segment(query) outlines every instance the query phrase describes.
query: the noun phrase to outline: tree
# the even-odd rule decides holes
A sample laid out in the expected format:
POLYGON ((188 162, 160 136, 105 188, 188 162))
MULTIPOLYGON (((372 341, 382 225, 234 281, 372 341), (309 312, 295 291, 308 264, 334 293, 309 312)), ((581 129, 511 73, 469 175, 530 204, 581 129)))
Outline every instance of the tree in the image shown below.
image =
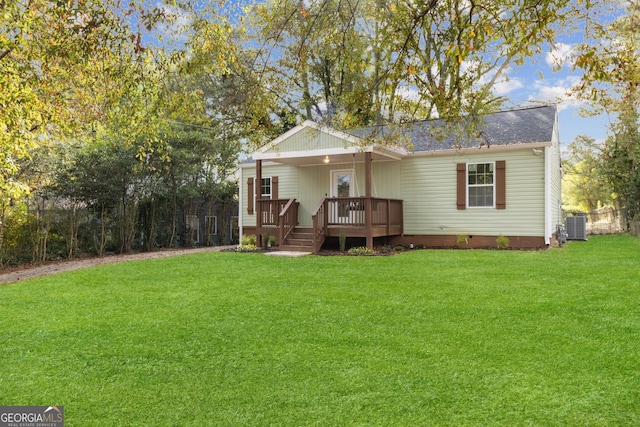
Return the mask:
MULTIPOLYGON (((217 4, 202 6, 200 2, 185 0, 164 5, 138 0, 127 1, 109 0, 98 2, 35 0, 9 0, 0 2, 0 104, 3 113, 0 119, 0 248, 5 224, 5 215, 12 206, 30 202, 25 197, 38 188, 28 185, 33 181, 24 167, 39 146, 64 144, 68 141, 81 141, 87 150, 98 139, 111 141, 125 151, 133 150, 139 162, 150 152, 163 152, 161 136, 171 129, 169 121, 177 116, 190 117, 202 106, 195 93, 171 91, 167 83, 168 76, 187 71, 199 57, 199 52, 215 52, 217 59, 208 64, 209 71, 225 70, 228 63, 233 63, 233 50, 225 49, 229 27, 217 4)), ((126 251, 130 233, 120 235, 126 251)), ((70 245, 70 255, 74 252, 73 236, 70 245)), ((121 171, 112 170, 111 177, 121 171)))
POLYGON ((606 164, 603 160, 604 144, 596 142, 596 140, 586 135, 580 135, 567 146, 567 154, 563 162, 564 173, 563 178, 563 199, 570 208, 583 210, 589 212, 611 203, 613 191, 607 177, 606 164))
MULTIPOLYGON (((142 182, 141 165, 135 158, 136 151, 134 147, 128 147, 116 141, 99 137, 99 141, 79 147, 68 161, 59 168, 56 180, 49 192, 72 202, 78 201, 89 210, 94 248, 97 255, 102 257, 109 244, 116 252, 125 253, 130 251, 135 229, 140 188, 142 182)), ((73 236, 69 240, 73 243, 73 236)))
POLYGON ((640 215, 640 134, 637 107, 627 109, 621 113, 611 129, 612 135, 607 138, 603 156, 605 174, 615 194, 618 207, 626 207, 626 220, 637 219, 640 215))
MULTIPOLYGON (((104 122, 112 105, 145 78, 138 65, 143 65, 144 51, 133 27, 127 24, 127 17, 143 11, 135 1, 124 6, 118 1, 96 2, 83 2, 36 0, 27 1, 11 0, 0 2, 0 101, 3 113, 0 119, 0 213, 6 212, 9 206, 17 206, 34 187, 27 185, 34 180, 25 167, 37 147, 55 143, 61 137, 72 134, 77 138, 90 134, 96 122, 104 122)), ((161 11, 144 13, 146 23, 150 25, 161 16, 161 11)), ((5 218, 0 214, 0 243, 5 218)))
POLYGON ((614 120, 610 136, 607 140, 603 152, 603 160, 609 183, 616 194, 616 201, 620 207, 625 207, 629 219, 637 218, 640 213, 640 136, 638 116, 640 105, 640 41, 638 34, 640 27, 640 2, 636 0, 621 3, 626 6, 621 14, 611 22, 592 22, 593 36, 599 42, 592 44, 583 44, 580 48, 575 64, 584 71, 583 79, 574 89, 574 94, 578 97, 589 101, 596 112, 604 111, 613 116, 614 120))
MULTIPOLYGON (((522 64, 555 40, 554 27, 565 25, 579 13, 570 0, 547 0, 534 2, 510 0, 482 2, 456 0, 417 2, 366 0, 324 0, 308 2, 290 0, 259 3, 250 10, 251 25, 257 27, 248 46, 254 53, 254 68, 272 96, 275 108, 285 109, 300 118, 311 119, 323 118, 339 128, 439 117, 453 120, 465 116, 475 116, 496 110, 504 99, 495 96, 492 89, 510 67, 522 64)), ((580 3, 580 7, 589 9, 591 3, 580 3)))
MULTIPOLYGON (((62 135, 72 130, 81 130, 84 123, 92 122, 99 106, 108 104, 114 97, 98 98, 96 94, 120 95, 122 92, 98 91, 96 85, 106 80, 111 85, 121 77, 131 86, 134 73, 124 73, 142 61, 143 50, 133 28, 127 24, 125 17, 141 11, 135 1, 124 7, 118 2, 52 2, 45 0, 33 0, 26 2, 11 0, 0 3, 3 19, 0 24, 0 101, 3 111, 0 127, 0 169, 4 172, 0 177, 0 184, 8 194, 14 194, 20 187, 14 184, 12 191, 7 177, 16 170, 16 159, 28 156, 29 150, 44 138, 62 135)), ((158 12, 144 15, 149 23, 161 16, 158 12)))

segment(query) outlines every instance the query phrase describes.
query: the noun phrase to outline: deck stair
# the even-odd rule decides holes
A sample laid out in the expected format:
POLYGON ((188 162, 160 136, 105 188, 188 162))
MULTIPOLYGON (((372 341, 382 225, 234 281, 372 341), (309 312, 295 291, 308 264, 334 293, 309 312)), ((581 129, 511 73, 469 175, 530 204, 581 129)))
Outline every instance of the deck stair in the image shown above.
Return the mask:
POLYGON ((279 246, 279 251, 304 252, 314 252, 313 245, 313 229, 310 227, 302 227, 296 226, 295 228, 279 246))

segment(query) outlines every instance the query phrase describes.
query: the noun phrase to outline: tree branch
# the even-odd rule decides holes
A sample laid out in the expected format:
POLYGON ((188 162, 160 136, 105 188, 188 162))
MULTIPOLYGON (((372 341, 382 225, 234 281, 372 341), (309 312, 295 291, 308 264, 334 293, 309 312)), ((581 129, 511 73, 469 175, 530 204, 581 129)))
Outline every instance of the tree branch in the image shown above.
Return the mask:
POLYGON ((4 51, 0 52, 0 61, 10 54, 11 53, 11 49, 5 49, 4 51))

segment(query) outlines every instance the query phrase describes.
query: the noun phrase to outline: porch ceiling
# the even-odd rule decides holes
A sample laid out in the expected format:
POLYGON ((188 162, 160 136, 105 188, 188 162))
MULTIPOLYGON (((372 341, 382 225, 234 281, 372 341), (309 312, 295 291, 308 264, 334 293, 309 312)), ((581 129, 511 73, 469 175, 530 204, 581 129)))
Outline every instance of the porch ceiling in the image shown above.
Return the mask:
POLYGON ((364 162, 366 152, 370 152, 373 161, 390 161, 399 160, 407 155, 406 151, 401 149, 384 147, 347 147, 343 149, 330 149, 299 151, 281 152, 255 153, 253 156, 254 160, 270 161, 297 166, 312 166, 338 164, 357 163, 364 162))

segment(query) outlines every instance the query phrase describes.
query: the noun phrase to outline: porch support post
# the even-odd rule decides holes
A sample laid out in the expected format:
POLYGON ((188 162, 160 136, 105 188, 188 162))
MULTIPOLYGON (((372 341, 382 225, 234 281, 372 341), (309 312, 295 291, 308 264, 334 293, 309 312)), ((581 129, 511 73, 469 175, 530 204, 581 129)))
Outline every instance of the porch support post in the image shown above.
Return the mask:
POLYGON ((256 212, 256 242, 259 248, 262 247, 262 204, 260 201, 262 197, 261 191, 262 191, 262 160, 256 160, 256 181, 254 186, 255 188, 255 198, 256 204, 255 208, 256 212))
POLYGON ((365 204, 365 216, 366 238, 366 246, 371 249, 373 249, 373 236, 372 213, 373 204, 372 203, 372 156, 371 152, 365 152, 365 195, 366 199, 365 204))
POLYGON ((368 199, 372 197, 372 169, 371 165, 372 161, 372 157, 370 152, 365 152, 365 195, 368 199))

